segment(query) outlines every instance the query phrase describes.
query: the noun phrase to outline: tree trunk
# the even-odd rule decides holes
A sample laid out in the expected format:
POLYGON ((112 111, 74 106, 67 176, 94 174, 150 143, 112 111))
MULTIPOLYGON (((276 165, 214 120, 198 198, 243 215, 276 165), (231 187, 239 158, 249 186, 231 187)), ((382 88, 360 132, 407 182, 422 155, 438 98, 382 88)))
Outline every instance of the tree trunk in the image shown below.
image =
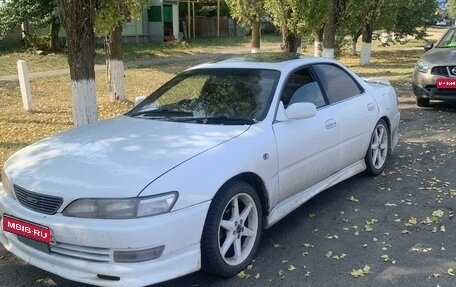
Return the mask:
POLYGON ((260 44, 261 26, 261 22, 257 20, 253 20, 251 24, 252 30, 251 47, 251 51, 252 53, 256 53, 260 52, 260 44))
POLYGON ((335 40, 337 25, 336 27, 337 19, 337 0, 332 0, 331 6, 328 17, 326 23, 324 27, 323 50, 323 52, 322 56, 324 57, 333 59, 334 57, 335 40))
POLYGON ((351 45, 350 54, 352 56, 356 56, 357 54, 357 42, 360 36, 361 36, 362 30, 358 30, 354 35, 350 35, 352 36, 352 41, 351 45))
POLYGON ((49 46, 51 51, 58 51, 60 47, 59 42, 59 37, 60 23, 58 17, 53 17, 50 28, 50 41, 49 46))
POLYGON ((109 33, 105 40, 106 65, 107 73, 107 85, 111 95, 111 100, 116 101, 121 101, 126 100, 125 80, 123 60, 122 51, 122 26, 117 26, 113 31, 109 33))
POLYGON ((94 15, 95 0, 58 0, 58 6, 61 19, 66 31, 68 39, 68 59, 70 70, 70 75, 72 82, 73 110, 73 120, 76 127, 95 122, 97 121, 98 117, 96 97, 94 61, 95 55, 94 15))
POLYGON ((372 46, 371 46, 373 30, 371 26, 366 24, 363 28, 362 35, 362 44, 360 58, 360 65, 369 65, 371 56, 372 46))
POLYGON ((323 43, 324 27, 322 27, 315 30, 314 31, 314 39, 315 37, 314 46, 314 56, 317 57, 321 57, 322 55, 323 47, 323 43))
POLYGON ((281 47, 284 52, 295 53, 296 53, 298 48, 301 44, 301 38, 296 35, 292 32, 285 26, 281 28, 282 32, 282 43, 281 47))

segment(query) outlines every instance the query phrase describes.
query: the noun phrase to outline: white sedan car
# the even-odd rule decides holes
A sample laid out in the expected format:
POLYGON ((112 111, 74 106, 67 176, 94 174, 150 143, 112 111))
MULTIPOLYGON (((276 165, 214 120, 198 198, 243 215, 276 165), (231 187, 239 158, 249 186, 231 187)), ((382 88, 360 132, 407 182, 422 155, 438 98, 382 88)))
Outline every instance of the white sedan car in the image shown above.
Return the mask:
POLYGON ((262 230, 271 226, 321 191, 363 171, 370 175, 379 175, 384 169, 388 158, 398 141, 399 112, 395 90, 385 81, 365 81, 338 62, 329 59, 277 54, 252 54, 201 65, 190 69, 172 79, 124 115, 46 138, 19 151, 5 163, 2 178, 4 187, 0 189, 1 242, 7 250, 30 264, 72 280, 102 286, 142 286, 175 278, 200 269, 223 276, 231 276, 243 270, 254 257, 262 230))

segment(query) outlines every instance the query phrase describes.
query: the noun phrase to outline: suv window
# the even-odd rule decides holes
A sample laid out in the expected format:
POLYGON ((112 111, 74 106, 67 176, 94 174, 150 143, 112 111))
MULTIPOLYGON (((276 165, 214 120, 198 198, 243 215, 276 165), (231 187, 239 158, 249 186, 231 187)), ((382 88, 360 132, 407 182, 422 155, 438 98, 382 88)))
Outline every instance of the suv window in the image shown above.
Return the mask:
POLYGON ((447 32, 438 43, 437 46, 439 48, 449 48, 456 47, 456 29, 449 29, 447 32))
POLYGON ((363 91, 347 72, 338 67, 334 65, 326 64, 318 64, 313 66, 314 69, 331 104, 344 100, 357 95, 361 94, 363 91))

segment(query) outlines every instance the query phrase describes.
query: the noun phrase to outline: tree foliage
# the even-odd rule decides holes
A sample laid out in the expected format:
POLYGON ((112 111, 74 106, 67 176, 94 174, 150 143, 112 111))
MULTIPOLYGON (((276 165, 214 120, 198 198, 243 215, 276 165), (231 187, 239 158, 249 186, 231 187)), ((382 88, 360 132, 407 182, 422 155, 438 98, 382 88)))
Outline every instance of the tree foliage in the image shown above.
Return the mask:
POLYGON ((252 48, 252 52, 257 52, 260 48, 260 39, 261 19, 265 13, 265 5, 264 0, 225 0, 229 7, 231 12, 232 17, 242 22, 249 24, 252 30, 252 39, 251 44, 252 48))
POLYGON ((389 28, 394 32, 406 35, 411 35, 417 38, 423 38, 426 34, 423 28, 425 21, 433 18, 438 5, 435 0, 401 0, 396 3, 398 12, 393 26, 389 28))
MULTIPOLYGON (((35 27, 45 27, 51 24, 51 41, 49 45, 51 49, 57 49, 58 33, 60 23, 58 17, 57 8, 55 0, 29 0, 25 1, 15 0, 5 2, 1 7, 0 5, 0 39, 6 36, 9 31, 25 22, 29 23, 35 27)), ((28 31, 26 28, 23 32, 27 35, 28 31)))
POLYGON ((138 17, 144 10, 148 2, 147 0, 125 0, 121 1, 115 0, 98 0, 95 10, 96 15, 95 20, 95 28, 96 32, 102 35, 105 35, 113 31, 117 27, 123 25, 127 20, 138 17))
POLYGON ((253 21, 260 21, 262 17, 263 17, 265 13, 264 0, 225 0, 228 5, 230 9, 231 15, 234 18, 240 21, 244 21, 249 23, 253 21))
POLYGON ((0 32, 3 37, 6 32, 26 21, 30 21, 31 24, 40 27, 44 27, 50 24, 57 15, 56 10, 56 4, 54 0, 29 0, 25 1, 15 0, 4 2, 6 3, 0 6, 0 32))
POLYGON ((456 17, 456 0, 447 0, 448 10, 449 8, 449 13, 452 17, 456 17))
POLYGON ((300 44, 300 38, 304 35, 311 23, 310 22, 313 19, 305 16, 309 16, 310 11, 310 7, 306 6, 309 3, 317 0, 308 0, 304 1, 294 0, 265 0, 265 6, 268 12, 271 14, 273 23, 281 29, 282 37, 282 49, 288 52, 295 52, 300 44))

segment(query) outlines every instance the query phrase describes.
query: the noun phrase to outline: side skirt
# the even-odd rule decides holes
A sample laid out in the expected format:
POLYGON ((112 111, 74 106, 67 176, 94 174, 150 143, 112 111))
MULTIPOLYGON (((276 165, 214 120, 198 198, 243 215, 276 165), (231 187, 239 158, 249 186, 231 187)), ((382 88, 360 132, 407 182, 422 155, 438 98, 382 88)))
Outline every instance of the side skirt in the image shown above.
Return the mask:
POLYGON ((282 202, 272 209, 269 215, 266 219, 266 224, 267 228, 271 227, 274 224, 294 210, 319 193, 324 190, 365 170, 366 166, 363 159, 351 165, 332 175, 324 180, 305 190, 297 194, 282 202))

